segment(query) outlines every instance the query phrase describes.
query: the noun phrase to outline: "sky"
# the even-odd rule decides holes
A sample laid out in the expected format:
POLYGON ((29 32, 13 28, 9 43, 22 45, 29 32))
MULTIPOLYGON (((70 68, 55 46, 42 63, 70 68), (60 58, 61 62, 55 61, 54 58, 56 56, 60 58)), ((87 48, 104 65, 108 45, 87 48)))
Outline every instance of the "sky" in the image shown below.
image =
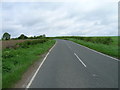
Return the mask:
POLYGON ((7 32, 11 34, 12 38, 14 38, 20 36, 20 34, 24 34, 28 36, 36 36, 44 34, 49 37, 60 36, 117 36, 118 34, 118 4, 117 0, 104 0, 106 1, 98 0, 80 0, 76 2, 71 0, 67 1, 67 2, 64 0, 57 2, 54 1, 50 2, 50 0, 49 1, 43 2, 44 1, 38 2, 29 2, 18 2, 14 1, 12 2, 8 2, 8 1, 0 3, 0 10, 2 11, 0 15, 0 21, 2 21, 2 23, 0 23, 0 30, 2 30, 2 33, 0 33, 0 38, 4 32, 7 32))

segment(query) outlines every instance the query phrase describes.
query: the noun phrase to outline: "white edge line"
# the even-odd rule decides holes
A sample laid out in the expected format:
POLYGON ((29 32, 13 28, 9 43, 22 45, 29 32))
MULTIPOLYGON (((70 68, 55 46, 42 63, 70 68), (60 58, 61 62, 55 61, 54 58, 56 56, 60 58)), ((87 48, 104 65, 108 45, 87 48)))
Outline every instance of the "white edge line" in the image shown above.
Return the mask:
POLYGON ((80 44, 76 44, 90 50, 100 54, 104 56, 108 57, 117 61, 120 61, 119 59, 115 58, 110 56, 97 51, 89 48, 80 44))
POLYGON ((57 42, 57 40, 55 44, 52 48, 51 48, 43 60, 38 68, 35 73, 26 87, 27 88, 29 88, 37 74, 44 62, 51 51, 55 46, 57 42))
POLYGON ((75 52, 74 54, 78 59, 84 66, 85 67, 87 67, 84 63, 76 54, 75 52))

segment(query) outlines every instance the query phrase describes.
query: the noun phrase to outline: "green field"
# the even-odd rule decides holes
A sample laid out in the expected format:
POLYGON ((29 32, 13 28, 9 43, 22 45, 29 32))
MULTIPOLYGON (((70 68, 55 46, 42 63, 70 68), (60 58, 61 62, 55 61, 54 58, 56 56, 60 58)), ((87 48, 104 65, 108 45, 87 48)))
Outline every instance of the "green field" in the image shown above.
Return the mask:
POLYGON ((109 37, 110 38, 112 39, 108 42, 106 38, 109 38, 107 37, 98 37, 97 36, 98 40, 97 38, 98 41, 99 39, 100 38, 101 38, 101 41, 101 42, 99 42, 100 41, 96 42, 93 41, 96 37, 93 37, 92 36, 92 40, 87 41, 85 40, 90 38, 91 37, 86 37, 82 40, 78 38, 80 37, 68 37, 70 38, 64 37, 59 37, 62 39, 69 40, 74 42, 85 46, 95 50, 103 53, 111 56, 116 58, 120 58, 118 56, 118 49, 120 49, 119 47, 120 47, 119 45, 118 47, 118 37, 116 36, 112 36, 114 37, 109 37), (100 43, 102 42, 104 42, 103 41, 107 43, 100 43))
MULTIPOLYGON (((25 72, 37 59, 38 61, 42 54, 43 54, 49 50, 55 43, 55 40, 47 40, 47 41, 43 43, 39 43, 35 44, 28 42, 21 44, 21 47, 20 47, 16 49, 6 49, 2 51, 3 55, 2 53, 2 65, 3 63, 2 68, 3 68, 2 73, 3 77, 1 78, 3 79, 2 86, 4 88, 9 88, 13 87, 14 84, 19 80, 20 80, 24 72, 25 72), (28 45, 26 48, 26 43, 29 44, 29 48, 28 45), (34 45, 31 45, 32 44, 34 45)), ((36 43, 35 40, 34 43, 36 43)))

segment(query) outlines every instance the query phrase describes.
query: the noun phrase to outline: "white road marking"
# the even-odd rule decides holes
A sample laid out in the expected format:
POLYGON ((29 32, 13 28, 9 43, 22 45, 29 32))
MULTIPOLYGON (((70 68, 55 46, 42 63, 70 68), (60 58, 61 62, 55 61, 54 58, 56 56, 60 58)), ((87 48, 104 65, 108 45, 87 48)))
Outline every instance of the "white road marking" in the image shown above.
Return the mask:
POLYGON ((45 61, 47 57, 51 51, 55 46, 57 42, 57 40, 55 44, 52 48, 51 48, 45 57, 36 71, 32 78, 28 84, 26 88, 28 89, 32 83, 38 72, 45 61))
POLYGON ((85 46, 78 44, 76 44, 90 50, 102 55, 108 57, 117 61, 120 61, 119 59, 115 58, 110 56, 97 51, 89 48, 85 46))
POLYGON ((78 60, 85 66, 83 67, 87 67, 83 61, 78 57, 76 53, 73 54, 78 58, 78 60))

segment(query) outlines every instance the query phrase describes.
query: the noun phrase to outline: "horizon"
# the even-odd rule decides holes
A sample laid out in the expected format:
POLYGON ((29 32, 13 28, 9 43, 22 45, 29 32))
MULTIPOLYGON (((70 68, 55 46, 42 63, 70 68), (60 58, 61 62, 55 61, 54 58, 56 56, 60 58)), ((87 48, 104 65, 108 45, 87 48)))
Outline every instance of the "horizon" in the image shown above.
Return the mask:
MULTIPOLYGON (((119 35, 117 36, 111 36, 113 35, 109 36, 74 36, 70 35, 72 36, 50 36, 53 37, 119 37, 119 35)), ((38 37, 36 36, 28 36, 23 33, 21 34, 17 37, 13 37, 10 39, 15 39, 19 37, 19 36, 23 34, 24 35, 28 37, 28 38, 31 37, 38 37)), ((46 35, 45 35, 45 37, 50 37, 46 35)), ((45 34, 40 34, 42 35, 37 35, 40 36, 45 34)), ((2 39, 1 37, 0 40, 2 39)), ((5 33, 7 33, 6 31, 5 33)), ((10 34, 10 33, 9 32, 9 34, 10 34)))

